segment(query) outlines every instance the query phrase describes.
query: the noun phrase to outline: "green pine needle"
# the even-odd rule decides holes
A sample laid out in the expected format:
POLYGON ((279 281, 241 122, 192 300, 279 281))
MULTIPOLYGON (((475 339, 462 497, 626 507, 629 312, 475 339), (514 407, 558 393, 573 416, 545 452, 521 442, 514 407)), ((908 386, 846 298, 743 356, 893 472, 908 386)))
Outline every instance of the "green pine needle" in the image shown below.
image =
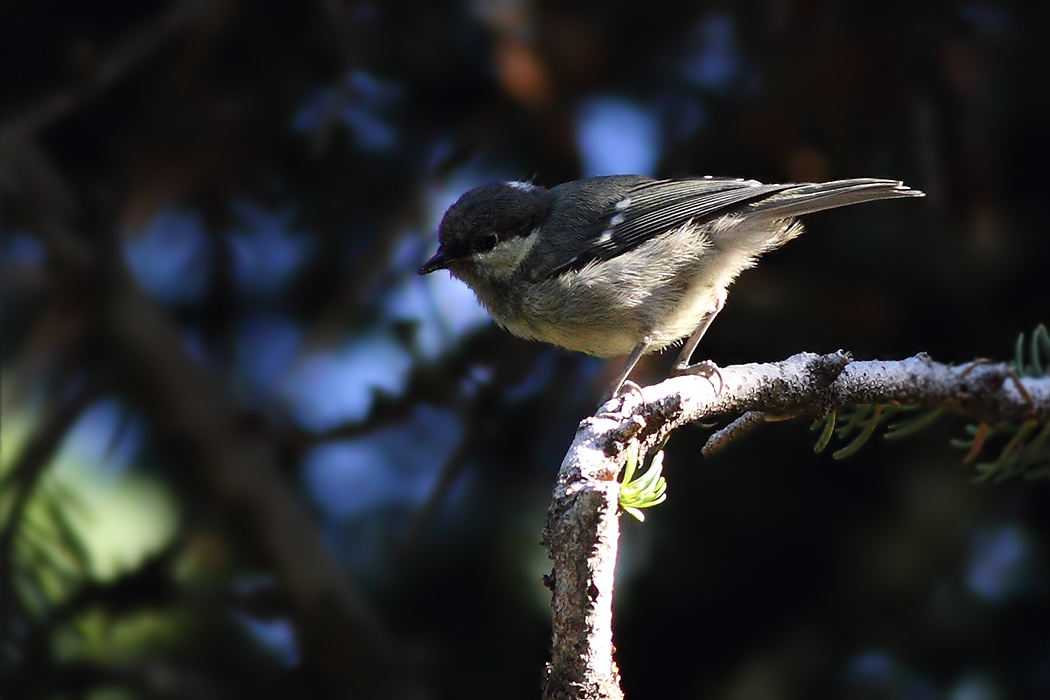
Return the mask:
POLYGON ((824 428, 817 442, 814 447, 814 452, 821 453, 826 448, 834 434, 836 421, 836 412, 831 412, 826 418, 824 428))
POLYGON ((635 480, 634 476, 638 463, 638 447, 633 443, 628 449, 626 462, 620 487, 619 504, 622 510, 640 521, 644 521, 645 516, 641 509, 651 508, 665 501, 667 488, 666 481, 662 475, 664 453, 662 449, 654 454, 648 469, 635 480))

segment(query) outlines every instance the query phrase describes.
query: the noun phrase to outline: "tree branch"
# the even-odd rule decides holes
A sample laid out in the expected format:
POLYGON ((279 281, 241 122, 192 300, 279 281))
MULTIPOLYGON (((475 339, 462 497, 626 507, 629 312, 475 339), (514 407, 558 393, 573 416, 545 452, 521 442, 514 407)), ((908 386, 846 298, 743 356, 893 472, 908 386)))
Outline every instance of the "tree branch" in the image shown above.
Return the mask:
POLYGON ((982 423, 1050 419, 1050 378, 1017 377, 1010 365, 973 363, 959 367, 936 363, 924 354, 898 361, 853 361, 846 352, 826 354, 801 353, 778 363, 740 365, 724 368, 713 380, 692 376, 676 377, 607 403, 601 412, 583 421, 561 466, 542 540, 554 567, 546 582, 552 593, 553 630, 552 653, 545 690, 547 698, 589 700, 622 698, 616 664, 613 659, 612 624, 613 575, 618 538, 618 474, 625 462, 625 451, 632 442, 638 445, 640 455, 663 443, 672 431, 685 424, 726 415, 745 414, 712 437, 711 444, 724 445, 727 435, 738 435, 755 425, 758 414, 818 417, 850 405, 894 402, 943 409, 982 423))

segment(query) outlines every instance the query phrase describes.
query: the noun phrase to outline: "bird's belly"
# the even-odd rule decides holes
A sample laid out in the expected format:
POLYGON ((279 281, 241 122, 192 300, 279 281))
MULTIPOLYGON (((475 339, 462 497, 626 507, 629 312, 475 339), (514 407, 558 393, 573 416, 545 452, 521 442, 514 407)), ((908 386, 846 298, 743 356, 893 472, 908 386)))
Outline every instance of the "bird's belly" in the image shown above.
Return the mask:
POLYGON ((671 311, 656 320, 651 336, 654 350, 662 349, 691 335, 699 325, 701 320, 715 308, 718 292, 714 285, 701 285, 688 290, 679 302, 671 307, 671 311))
POLYGON ((703 285, 684 290, 664 290, 669 298, 656 305, 642 292, 636 291, 628 302, 623 298, 612 298, 602 290, 574 285, 566 294, 540 295, 542 299, 569 300, 569 303, 526 303, 522 313, 496 319, 509 331, 522 337, 531 338, 598 357, 615 357, 630 354, 644 339, 649 338, 648 352, 658 351, 692 334, 702 318, 714 308, 717 295, 714 285, 703 285))
POLYGON ((499 325, 519 337, 537 340, 598 357, 614 357, 628 355, 647 337, 650 342, 648 352, 658 351, 692 334, 702 318, 715 307, 718 294, 717 284, 696 284, 695 271, 684 271, 655 288, 648 279, 637 275, 624 274, 617 285, 610 285, 601 280, 591 281, 586 269, 578 274, 565 275, 533 285, 523 293, 511 288, 479 297, 488 308, 499 325), (654 304, 654 293, 661 300, 654 304))
POLYGON ((550 343, 575 351, 598 357, 615 357, 629 354, 644 337, 636 332, 630 332, 623 326, 614 327, 590 324, 581 318, 576 323, 567 325, 547 323, 540 318, 530 325, 531 336, 538 340, 550 343))

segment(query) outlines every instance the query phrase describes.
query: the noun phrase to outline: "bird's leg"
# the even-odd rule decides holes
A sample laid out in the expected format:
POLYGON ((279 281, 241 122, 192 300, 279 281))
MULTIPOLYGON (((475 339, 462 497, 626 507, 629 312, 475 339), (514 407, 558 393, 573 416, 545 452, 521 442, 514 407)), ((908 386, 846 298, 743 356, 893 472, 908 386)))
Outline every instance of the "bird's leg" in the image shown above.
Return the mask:
POLYGON ((689 375, 698 375, 709 379, 717 375, 721 384, 721 379, 717 365, 708 360, 690 364, 691 356, 714 319, 724 306, 726 298, 726 290, 721 288, 715 299, 715 306, 701 321, 697 327, 685 343, 671 370, 672 376, 689 375))
POLYGON ((626 379, 652 343, 652 338, 646 335, 633 350, 623 366, 613 381, 605 397, 603 398, 602 403, 619 396, 621 390, 625 384, 628 385, 628 389, 633 392, 637 392, 641 389, 635 384, 626 379))

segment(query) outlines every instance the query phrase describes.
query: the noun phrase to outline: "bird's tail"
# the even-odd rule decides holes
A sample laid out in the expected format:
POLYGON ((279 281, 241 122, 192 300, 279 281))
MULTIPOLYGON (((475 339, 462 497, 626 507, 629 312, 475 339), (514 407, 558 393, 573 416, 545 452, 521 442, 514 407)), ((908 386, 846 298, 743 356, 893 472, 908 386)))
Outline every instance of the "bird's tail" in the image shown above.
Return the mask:
POLYGON ((824 210, 875 200, 908 197, 924 197, 924 192, 907 187, 902 181, 868 178, 858 178, 821 183, 803 184, 776 193, 746 206, 745 213, 762 215, 772 219, 786 219, 824 210))

